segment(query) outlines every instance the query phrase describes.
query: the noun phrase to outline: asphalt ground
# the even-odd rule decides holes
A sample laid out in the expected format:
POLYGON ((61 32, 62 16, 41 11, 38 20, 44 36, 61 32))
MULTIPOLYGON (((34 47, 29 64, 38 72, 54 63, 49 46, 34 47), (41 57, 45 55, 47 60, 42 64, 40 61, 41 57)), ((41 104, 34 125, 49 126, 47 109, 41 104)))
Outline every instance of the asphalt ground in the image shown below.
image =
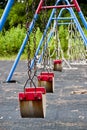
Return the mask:
MULTIPOLYGON (((13 61, 0 61, 0 130, 87 130, 87 66, 85 65, 81 66, 83 65, 74 66, 78 68, 76 69, 65 69, 64 68, 62 72, 54 71, 55 76, 54 93, 47 93, 46 96, 46 117, 44 118, 21 118, 20 114, 18 97, 18 93, 22 91, 26 80, 27 80, 27 62, 25 61, 20 61, 18 65, 12 78, 12 80, 18 81, 15 83, 7 83, 5 82, 8 75, 10 71, 13 61)), ((39 73, 40 72, 40 68, 38 72, 39 73)))

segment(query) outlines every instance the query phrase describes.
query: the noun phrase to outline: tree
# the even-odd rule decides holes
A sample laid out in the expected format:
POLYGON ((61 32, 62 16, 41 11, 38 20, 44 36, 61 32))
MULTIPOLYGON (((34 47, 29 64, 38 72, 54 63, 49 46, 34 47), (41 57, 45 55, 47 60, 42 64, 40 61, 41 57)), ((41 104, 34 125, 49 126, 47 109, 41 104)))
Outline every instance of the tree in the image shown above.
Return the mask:
POLYGON ((87 0, 77 0, 79 4, 80 3, 87 4, 87 0))
POLYGON ((6 5, 8 0, 0 0, 0 8, 4 9, 6 5))

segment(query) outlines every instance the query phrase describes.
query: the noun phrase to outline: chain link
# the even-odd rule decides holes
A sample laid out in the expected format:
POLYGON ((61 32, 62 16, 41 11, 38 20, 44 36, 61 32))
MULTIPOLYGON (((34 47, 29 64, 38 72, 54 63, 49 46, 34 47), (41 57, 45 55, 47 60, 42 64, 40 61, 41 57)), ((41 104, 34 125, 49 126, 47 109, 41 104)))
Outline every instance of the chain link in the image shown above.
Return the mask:
MULTIPOLYGON (((47 35, 48 35, 47 33, 45 38, 44 37, 43 50, 43 67, 44 71, 46 69, 48 71, 49 71, 47 67, 48 65, 50 69, 50 61, 49 63, 50 59, 49 53, 47 40, 48 36, 47 35)), ((47 9, 45 9, 42 14, 43 18, 42 23, 43 21, 43 27, 45 27, 47 22, 47 9)), ((47 0, 44 0, 44 6, 47 6, 47 0)), ((45 28, 44 29, 45 31, 45 28)))
MULTIPOLYGON (((34 37, 33 38, 34 50, 34 60, 35 58, 34 63, 34 73, 33 77, 37 77, 37 68, 36 63, 37 65, 37 59, 36 54, 35 56, 37 46, 36 43, 36 32, 37 30, 35 26, 33 33, 34 37)), ((35 12, 35 0, 33 0, 32 9, 33 15, 35 12)))
MULTIPOLYGON (((31 57, 32 59, 31 52, 30 39, 28 31, 29 25, 29 4, 28 0, 26 0, 26 27, 28 40, 27 45, 27 56, 28 64, 27 62, 28 70, 28 78, 26 82, 25 81, 24 90, 25 92, 25 88, 28 82, 29 82, 30 87, 32 87, 32 84, 35 88, 36 86, 33 80, 34 80, 34 76, 36 75, 36 69, 34 65, 34 72, 32 71, 30 67, 31 67, 31 61, 32 63, 31 57)), ((36 47, 36 38, 34 32, 35 34, 35 29, 33 33, 34 35, 33 41, 34 45, 34 53, 35 55, 36 47)), ((34 16, 34 14, 35 8, 34 10, 35 6, 35 2, 33 2, 34 0, 32 2, 32 12, 34 16)), ((36 64, 35 63, 35 65, 36 65, 36 64)))

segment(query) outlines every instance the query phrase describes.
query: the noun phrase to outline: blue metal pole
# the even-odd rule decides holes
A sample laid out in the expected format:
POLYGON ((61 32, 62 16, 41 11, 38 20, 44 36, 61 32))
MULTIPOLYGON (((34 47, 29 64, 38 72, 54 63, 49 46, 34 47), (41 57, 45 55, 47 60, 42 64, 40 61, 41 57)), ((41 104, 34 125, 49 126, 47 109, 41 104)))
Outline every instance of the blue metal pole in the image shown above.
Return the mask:
POLYGON ((19 61, 21 55, 23 51, 28 40, 28 37, 32 31, 34 27, 36 21, 38 17, 38 14, 35 14, 33 19, 30 25, 28 31, 28 35, 27 33, 21 47, 17 56, 12 67, 8 76, 6 80, 6 82, 9 82, 11 79, 14 72, 19 61))
MULTIPOLYGON (((74 21, 78 30, 79 30, 79 32, 84 42, 85 46, 87 46, 87 39, 85 35, 79 22, 72 8, 68 8, 68 9, 70 12, 71 16, 75 18, 74 21)), ((66 0, 67 4, 69 4, 68 0, 66 0)))
POLYGON ((18 54, 11 69, 9 74, 6 80, 8 83, 10 81, 14 72, 19 61, 21 55, 24 49, 26 44, 27 44, 28 40, 28 38, 34 27, 36 21, 38 17, 38 15, 41 9, 43 2, 43 0, 40 0, 39 4, 36 11, 33 19, 28 29, 28 31, 22 44, 18 54))
POLYGON ((77 0, 73 0, 73 4, 74 3, 79 16, 85 28, 87 29, 87 24, 86 20, 84 16, 78 3, 77 0))
MULTIPOLYGON (((85 46, 87 46, 87 39, 85 35, 79 22, 76 16, 75 17, 74 22, 75 22, 77 29, 78 29, 81 36, 84 42, 85 46)), ((73 11, 70 9, 71 13, 71 15, 75 15, 73 11)))
POLYGON ((14 2, 14 0, 8 0, 7 4, 4 11, 0 20, 0 31, 1 31, 6 21, 6 19, 9 13, 12 6, 14 2))
POLYGON ((75 18, 71 17, 60 17, 56 18, 51 18, 54 20, 73 20, 75 18))
POLYGON ((87 23, 85 18, 81 10, 80 12, 78 12, 80 18, 85 28, 87 29, 87 23))
MULTIPOLYGON (((53 9, 47 24, 42 37, 39 44, 35 54, 35 56, 31 63, 30 69, 32 69, 34 65, 35 59, 36 61, 36 56, 38 55, 40 48, 43 43, 45 37, 47 33, 47 31, 50 26, 53 15, 54 16, 56 9, 53 9)), ((55 5, 57 5, 58 4, 60 0, 57 0, 55 5)))

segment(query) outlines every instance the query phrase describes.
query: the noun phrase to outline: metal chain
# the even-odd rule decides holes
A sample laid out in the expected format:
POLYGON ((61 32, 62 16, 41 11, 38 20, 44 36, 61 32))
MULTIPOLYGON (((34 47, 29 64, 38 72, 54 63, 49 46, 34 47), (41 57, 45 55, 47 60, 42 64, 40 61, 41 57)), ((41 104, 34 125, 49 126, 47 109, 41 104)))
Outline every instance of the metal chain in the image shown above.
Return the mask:
POLYGON ((85 50, 84 46, 83 41, 79 34, 75 24, 71 24, 71 26, 70 24, 68 29, 69 33, 69 38, 68 36, 69 41, 68 46, 68 50, 69 60, 77 62, 82 61, 85 59, 85 50))
POLYGON ((26 29, 28 29, 29 23, 29 4, 28 0, 25 0, 26 6, 25 12, 26 14, 26 29))
MULTIPOLYGON (((60 57, 60 49, 59 42, 59 38, 58 34, 59 36, 58 31, 58 26, 57 19, 56 20, 56 26, 55 30, 56 40, 56 47, 55 45, 56 49, 56 59, 59 59, 60 57)), ((57 18, 57 11, 56 9, 55 16, 57 18)))
MULTIPOLYGON (((47 43, 48 45, 47 40, 47 33, 46 36, 44 40, 43 47, 43 53, 44 51, 43 60, 43 67, 44 65, 43 69, 45 70, 45 68, 48 72, 49 71, 47 67, 48 64, 49 66, 49 54, 48 47, 47 43)), ((47 9, 45 9, 43 13, 43 20, 42 20, 43 22, 44 28, 47 22, 47 9)), ((47 0, 44 0, 44 6, 47 6, 47 0)))
POLYGON ((33 80, 34 79, 34 75, 32 75, 32 72, 30 67, 31 65, 31 52, 30 43, 30 39, 28 31, 29 21, 29 4, 28 0, 26 0, 26 19, 27 17, 26 22, 27 20, 26 24, 27 34, 28 39, 27 46, 27 52, 28 56, 27 54, 28 58, 27 56, 28 60, 28 65, 27 63, 28 67, 28 78, 26 82, 25 81, 24 90, 25 92, 25 88, 28 82, 30 83, 30 87, 32 87, 32 83, 36 88, 36 86, 33 80))
MULTIPOLYGON (((45 47, 45 40, 44 40, 42 49, 43 55, 43 60, 42 65, 43 63, 43 69, 47 68, 46 67, 46 62, 45 58, 46 60, 45 50, 46 52, 45 47)), ((46 22, 46 18, 45 20, 46 16, 45 18, 46 14, 45 16, 46 12, 45 14, 46 10, 47 9, 43 10, 42 11, 42 26, 43 28, 42 29, 44 33, 46 22)), ((45 0, 43 1, 44 7, 45 5, 45 0)))
MULTIPOLYGON (((48 37, 48 33, 46 36, 46 47, 47 45, 46 52, 46 56, 47 62, 49 69, 49 71, 51 71, 50 58, 49 51, 48 42, 47 44, 48 37)), ((47 6, 47 0, 45 0, 45 6, 47 6)), ((47 22, 47 16, 46 17, 46 24, 47 22)), ((46 9, 46 13, 47 15, 47 10, 46 9)))
MULTIPOLYGON (((36 75, 37 77, 37 65, 36 67, 37 62, 37 58, 35 54, 36 52, 36 46, 37 48, 36 43, 36 31, 37 31, 35 26, 33 33, 34 37, 33 38, 34 50, 34 60, 35 58, 34 63, 34 72, 33 79, 36 75)), ((32 8, 32 12, 34 15, 35 11, 35 0, 33 0, 32 8)))

